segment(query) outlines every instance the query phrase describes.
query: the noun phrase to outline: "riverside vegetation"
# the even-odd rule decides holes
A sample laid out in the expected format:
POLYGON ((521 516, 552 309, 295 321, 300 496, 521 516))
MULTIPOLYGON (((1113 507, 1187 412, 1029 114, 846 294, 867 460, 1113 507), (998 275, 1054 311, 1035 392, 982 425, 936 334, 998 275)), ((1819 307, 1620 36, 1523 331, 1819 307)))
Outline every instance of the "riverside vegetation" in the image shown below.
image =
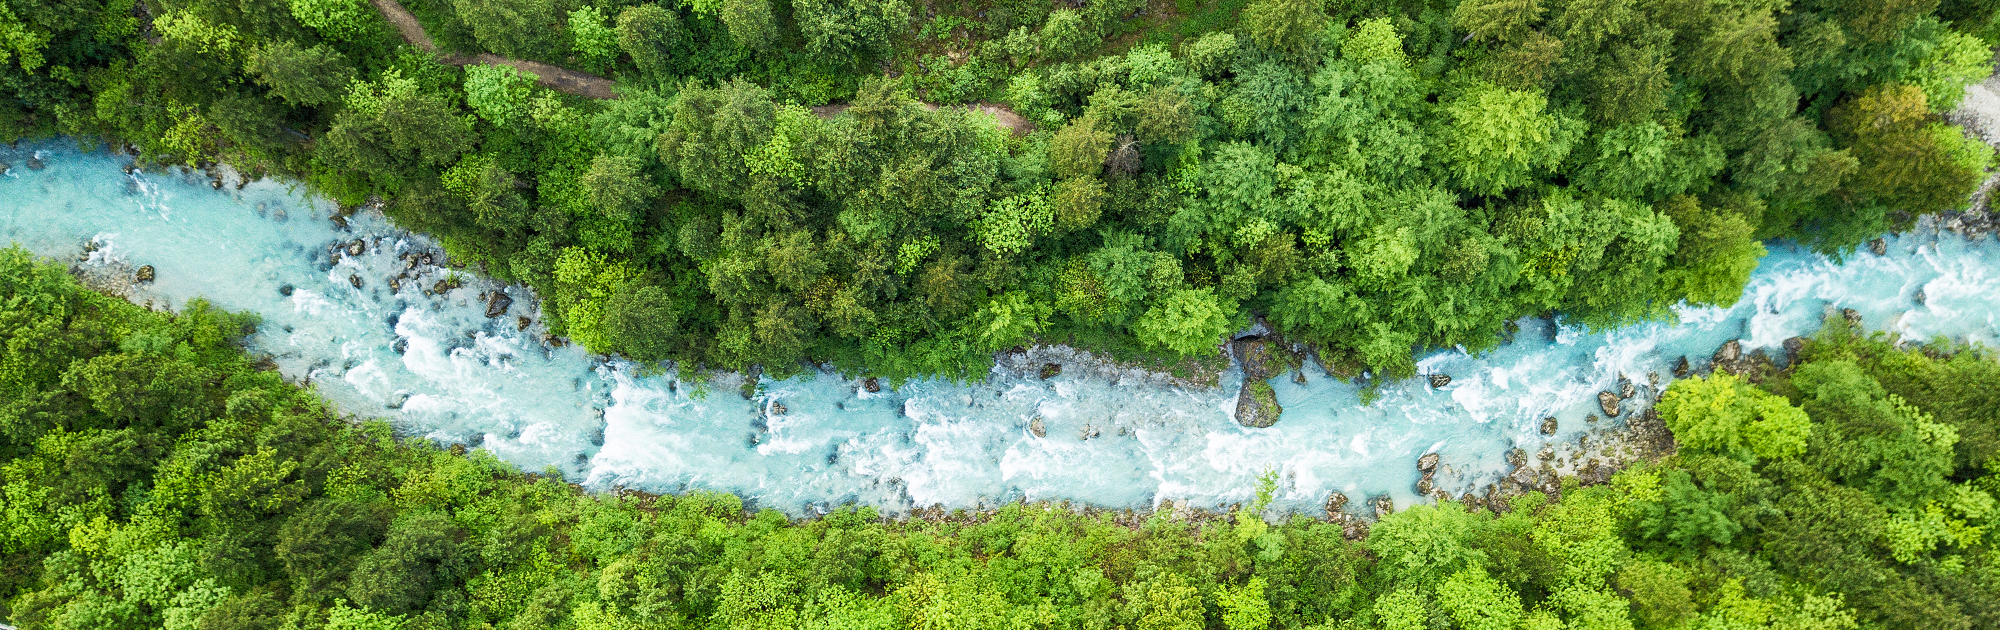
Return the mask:
POLYGON ((86 290, 60 267, 11 248, 0 253, 0 619, 27 630, 272 630, 1017 629, 1238 630, 1261 629, 1966 629, 1999 627, 2000 364, 1990 351, 1939 343, 1910 350, 1835 318, 1785 371, 1760 371, 1756 387, 1724 372, 1676 381, 1657 406, 1680 450, 1586 488, 1569 479, 1551 493, 1525 492, 1490 511, 1452 502, 1409 506, 1379 519, 1352 541, 1353 524, 1265 512, 1279 478, 1268 474, 1253 503, 1225 514, 1121 514, 1018 503, 981 513, 888 521, 853 506, 796 522, 725 494, 586 493, 553 475, 525 475, 487 454, 394 437, 383 422, 354 423, 244 353, 239 343, 256 322, 194 302, 173 315, 86 290))
POLYGON ((455 258, 537 289, 550 329, 592 349, 643 361, 789 374, 811 363, 888 377, 978 378, 1000 348, 1058 340, 1128 358, 1217 360, 1217 341, 1260 316, 1342 376, 1410 377, 1416 347, 1492 348, 1511 318, 1551 313, 1595 327, 1670 316, 1671 305, 1732 303, 1770 237, 1795 238, 1832 253, 1965 200, 1992 161, 1992 149, 1940 120, 1989 68, 1997 4, 1985 0, 1781 1, 1691 0, 1099 0, 1076 5, 1025 0, 690 0, 682 4, 610 0, 412 0, 434 51, 406 44, 379 10, 359 0, 5 0, 0 14, 0 139, 58 134, 132 144, 148 164, 227 162, 246 171, 294 176, 347 205, 379 200, 402 226, 438 237, 455 258), (548 91, 514 68, 476 63, 495 55, 612 76, 619 98, 598 100, 548 91), (986 117, 1002 105, 1014 132, 986 117))

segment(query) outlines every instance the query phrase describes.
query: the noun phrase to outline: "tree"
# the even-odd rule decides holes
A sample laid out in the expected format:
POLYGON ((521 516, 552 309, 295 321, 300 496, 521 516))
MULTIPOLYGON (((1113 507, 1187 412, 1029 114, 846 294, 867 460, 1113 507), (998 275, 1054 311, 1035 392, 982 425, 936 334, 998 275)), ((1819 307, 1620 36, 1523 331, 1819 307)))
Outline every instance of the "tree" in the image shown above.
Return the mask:
POLYGON ((1343 58, 1359 64, 1384 63, 1396 67, 1406 66, 1408 61, 1403 49, 1403 40, 1389 19, 1385 18, 1362 20, 1340 45, 1343 58))
POLYGON ((739 46, 754 50, 764 50, 776 43, 777 35, 776 17, 771 6, 770 0, 723 0, 721 16, 731 36, 739 46))
POLYGON ((1661 203, 1661 209, 1672 218, 1680 233, 1677 249, 1672 258, 1670 267, 1661 273, 1661 295, 1699 305, 1726 307, 1734 305, 1766 250, 1754 237, 1755 228, 1739 214, 1724 208, 1704 208, 1692 197, 1680 196, 1661 203))
POLYGON ((544 59, 558 59, 567 47, 559 45, 562 21, 552 0, 453 0, 459 17, 471 29, 478 43, 491 51, 506 57, 544 59))
POLYGON ((1056 60, 1067 60, 1079 55, 1096 43, 1097 39, 1088 27, 1083 16, 1075 10, 1066 8, 1053 11, 1044 23, 1037 36, 1043 56, 1056 60))
POLYGON ((372 9, 359 0, 288 0, 291 14, 301 23, 317 31, 324 37, 338 41, 353 41, 373 25, 371 19, 374 15, 372 9))
POLYGON ((694 88, 682 91, 671 108, 673 121, 667 132, 660 136, 658 145, 661 161, 677 172, 682 183, 692 188, 729 196, 739 196, 749 187, 750 169, 745 156, 766 143, 774 132, 776 111, 768 91, 751 83, 737 80, 712 88, 694 88))
POLYGON ((255 49, 246 61, 246 70, 256 76, 258 83, 270 88, 272 93, 294 106, 314 106, 339 100, 355 74, 352 67, 340 53, 323 44, 301 49, 289 40, 277 40, 255 49))
POLYGON ((1921 214, 1961 205, 1978 183, 1981 173, 1958 156, 1968 152, 1956 149, 1957 138, 1928 126, 1930 111, 1924 91, 1915 86, 1891 84, 1875 87, 1828 113, 1836 139, 1848 145, 1860 165, 1856 173, 1844 183, 1854 203, 1871 204, 1921 214))
POLYGON ((1554 168, 1567 156, 1580 131, 1580 122, 1547 112, 1547 99, 1538 93, 1481 85, 1470 89, 1445 107, 1453 130, 1445 154, 1456 170, 1455 175, 1470 191, 1490 195, 1530 184, 1538 175, 1554 168))
POLYGON ((1539 0, 1469 0, 1461 3, 1454 9, 1451 20, 1454 27, 1464 31, 1475 40, 1489 40, 1502 43, 1518 42, 1529 36, 1533 26, 1540 22, 1546 10, 1539 0))
POLYGON ((1467 630, 1513 630, 1519 623, 1523 614, 1520 600, 1513 590, 1495 580, 1483 568, 1468 568, 1452 574, 1437 587, 1439 605, 1457 623, 1457 627, 1467 630))
POLYGON ((1664 421, 1683 449, 1695 452, 1708 452, 1738 457, 1771 459, 1793 457, 1804 453, 1813 426, 1805 411, 1793 406, 1784 398, 1749 387, 1732 374, 1719 372, 1710 376, 1686 380, 1661 398, 1658 408, 1664 421))
POLYGON ((873 57, 891 54, 895 37, 904 32, 910 18, 910 6, 903 0, 793 0, 793 17, 811 53, 841 59, 858 59, 864 56, 873 57))
POLYGON ((1269 50, 1297 54, 1308 53, 1325 27, 1327 18, 1319 2, 1308 0, 1257 0, 1244 8, 1241 21, 1252 42, 1269 50))
POLYGON ((1212 351, 1230 329, 1230 322, 1235 309, 1218 298, 1212 288, 1195 289, 1185 288, 1169 292, 1154 301, 1148 309, 1133 325, 1133 331, 1141 342, 1150 347, 1164 348, 1188 356, 1212 351))
POLYGON ((617 39, 620 49, 630 56, 641 72, 647 74, 661 74, 665 72, 669 58, 667 53, 679 40, 682 34, 682 26, 678 15, 657 4, 648 3, 625 8, 618 16, 616 26, 617 39))
POLYGON ((593 69, 606 67, 620 51, 618 32, 606 24, 607 18, 596 6, 586 6, 570 11, 567 24, 573 40, 573 49, 581 60, 593 69))
POLYGON ((646 203, 660 191, 641 172, 641 164, 638 158, 600 154, 591 161, 590 167, 582 176, 582 183, 589 193, 591 204, 604 216, 617 222, 628 224, 639 219, 646 203))
POLYGON ((602 323, 603 336, 611 349, 637 361, 655 361, 667 358, 679 340, 682 305, 665 290, 650 284, 632 283, 619 290, 605 305, 602 323))
POLYGON ((526 115, 527 102, 534 92, 535 80, 533 76, 510 66, 481 64, 466 67, 464 89, 468 105, 483 118, 497 125, 507 125, 526 115))

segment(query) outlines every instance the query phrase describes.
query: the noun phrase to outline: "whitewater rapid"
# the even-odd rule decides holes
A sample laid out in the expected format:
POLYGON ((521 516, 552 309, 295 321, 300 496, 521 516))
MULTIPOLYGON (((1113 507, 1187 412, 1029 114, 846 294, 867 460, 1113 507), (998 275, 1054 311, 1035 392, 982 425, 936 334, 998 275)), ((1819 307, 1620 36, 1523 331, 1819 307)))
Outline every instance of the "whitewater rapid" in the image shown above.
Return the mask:
POLYGON ((0 150, 0 237, 117 282, 141 265, 154 266, 157 280, 130 288, 135 299, 177 309, 196 297, 263 317, 249 350, 270 356, 287 377, 310 385, 349 415, 385 418, 406 434, 478 446, 530 471, 553 470, 594 488, 622 486, 654 491, 722 490, 797 515, 855 502, 897 512, 930 506, 981 507, 1016 500, 1065 500, 1105 507, 1148 508, 1173 500, 1204 508, 1246 501, 1263 471, 1280 473, 1278 507, 1313 513, 1334 490, 1356 499, 1385 494, 1401 505, 1416 500, 1417 457, 1436 451, 1446 465, 1438 486, 1455 494, 1482 486, 1504 472, 1509 449, 1566 451, 1587 431, 1623 421, 1672 381, 1672 363, 1686 355, 1698 367, 1727 339, 1780 356, 1783 339, 1812 333, 1831 309, 1854 308, 1869 327, 1913 338, 1994 344, 2000 321, 2000 243, 1922 231, 1888 237, 1885 256, 1862 250, 1841 263, 1776 242, 1736 307, 1679 309, 1678 320, 1595 332, 1527 318, 1513 342, 1479 357, 1448 349, 1420 357, 1420 372, 1452 377, 1441 389, 1421 378, 1387 384, 1364 406, 1361 391, 1308 365, 1301 385, 1288 372, 1270 381, 1285 411, 1275 427, 1250 430, 1231 421, 1241 370, 1230 370, 1213 390, 1175 387, 1155 377, 1066 358, 1063 374, 1043 381, 1033 370, 998 368, 980 383, 920 381, 871 393, 858 381, 827 373, 762 383, 748 400, 739 394, 740 377, 642 373, 637 367, 546 344, 526 290, 410 261, 440 248, 364 211, 335 226, 333 206, 268 180, 217 189, 198 172, 126 172, 121 157, 45 142, 0 150), (1621 374, 1636 386, 1620 418, 1591 424, 1600 391, 1617 391, 1621 374), (489 319, 487 296, 498 290, 513 300, 506 312, 489 319), (452 273, 463 286, 431 294, 452 273), (1558 418, 1554 435, 1541 433, 1544 417, 1558 418))

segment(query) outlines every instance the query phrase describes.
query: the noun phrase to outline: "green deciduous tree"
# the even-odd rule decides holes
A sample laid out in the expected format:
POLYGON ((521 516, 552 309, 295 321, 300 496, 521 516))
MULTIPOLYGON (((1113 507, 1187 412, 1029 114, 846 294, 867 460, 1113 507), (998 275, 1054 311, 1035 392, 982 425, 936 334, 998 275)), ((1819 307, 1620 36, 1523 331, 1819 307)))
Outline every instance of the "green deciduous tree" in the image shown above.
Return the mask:
POLYGON ((1581 123, 1547 111, 1547 100, 1541 94, 1486 85, 1472 88, 1445 107, 1451 121, 1451 134, 1445 150, 1457 177, 1467 189, 1483 194, 1498 194, 1508 189, 1527 185, 1557 166, 1569 153, 1581 130, 1581 123))
POLYGON ((1133 324, 1133 331, 1141 342, 1153 347, 1166 348, 1182 355, 1195 355, 1213 350, 1228 332, 1235 308, 1216 296, 1213 289, 1192 289, 1184 288, 1168 292, 1153 302, 1152 306, 1133 324))

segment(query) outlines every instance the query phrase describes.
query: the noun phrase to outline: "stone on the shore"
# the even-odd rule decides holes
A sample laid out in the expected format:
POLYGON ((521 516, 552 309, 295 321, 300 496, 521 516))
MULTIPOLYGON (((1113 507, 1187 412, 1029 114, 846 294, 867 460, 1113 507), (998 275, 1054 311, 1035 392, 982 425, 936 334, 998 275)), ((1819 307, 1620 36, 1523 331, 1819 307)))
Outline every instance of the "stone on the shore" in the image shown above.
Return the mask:
POLYGON ((1430 494, 1434 486, 1432 478, 1428 477, 1424 477, 1417 482, 1416 486, 1416 490, 1419 495, 1426 495, 1430 494))
POLYGON ((863 380, 863 386, 864 390, 870 393, 878 393, 881 389, 877 377, 868 377, 863 380))
POLYGON ((1440 454, 1433 452, 1424 455, 1419 458, 1417 462, 1417 467, 1419 471, 1428 475, 1436 471, 1440 462, 1440 454))
POLYGON ((1849 323, 1858 325, 1863 323, 1863 319, 1861 315, 1857 310, 1850 308, 1842 308, 1841 313, 1842 317, 1849 323))
POLYGON ((1598 401, 1600 405, 1600 409, 1607 418, 1616 417, 1620 414, 1620 399, 1614 393, 1602 391, 1598 395, 1598 401))
POLYGON ((150 283, 154 281, 156 277, 156 269, 151 265, 142 265, 136 271, 135 276, 135 280, 140 283, 150 283))
POLYGON ((1244 367, 1244 380, 1263 380, 1282 374, 1296 364, 1292 358, 1292 352, 1270 340, 1261 336, 1247 336, 1230 343, 1230 354, 1236 355, 1236 361, 1244 367))
POLYGON ((1348 503, 1348 497, 1343 493, 1337 491, 1331 493, 1325 503, 1325 510, 1330 518, 1343 513, 1344 506, 1348 503))
POLYGON ((1507 452, 1505 459, 1509 465, 1518 467, 1525 465, 1527 458, 1526 450, 1516 447, 1507 452))
POLYGON ((1046 438, 1046 430, 1044 420, 1041 416, 1035 416, 1031 421, 1029 425, 1030 432, 1038 438, 1046 438))
POLYGON ((1432 374, 1428 376, 1429 383, 1432 388, 1441 388, 1447 386, 1451 383, 1451 377, 1445 374, 1432 374))
POLYGON ((1781 343, 1786 354, 1787 362, 1788 367, 1796 364, 1806 341, 1803 337, 1794 336, 1786 339, 1781 343))
POLYGON ((1681 356, 1677 361, 1672 370, 1673 375, 1677 378, 1686 378, 1691 372, 1689 359, 1685 356, 1681 356))
POLYGON ((1869 251, 1878 256, 1886 255, 1886 241, 1882 238, 1875 238, 1868 242, 1869 251))
POLYGON ((1543 419, 1540 425, 1540 432, 1544 435, 1552 435, 1556 434, 1559 426, 1557 418, 1550 416, 1543 419))
POLYGON ((1387 516, 1394 512, 1394 504, 1392 498, 1386 495, 1374 497, 1371 501, 1375 516, 1378 520, 1387 516))
POLYGON ((1271 426, 1277 422, 1282 411, 1273 390, 1268 383, 1260 379, 1246 381, 1239 392, 1235 414, 1236 421, 1244 427, 1263 428, 1271 426))

